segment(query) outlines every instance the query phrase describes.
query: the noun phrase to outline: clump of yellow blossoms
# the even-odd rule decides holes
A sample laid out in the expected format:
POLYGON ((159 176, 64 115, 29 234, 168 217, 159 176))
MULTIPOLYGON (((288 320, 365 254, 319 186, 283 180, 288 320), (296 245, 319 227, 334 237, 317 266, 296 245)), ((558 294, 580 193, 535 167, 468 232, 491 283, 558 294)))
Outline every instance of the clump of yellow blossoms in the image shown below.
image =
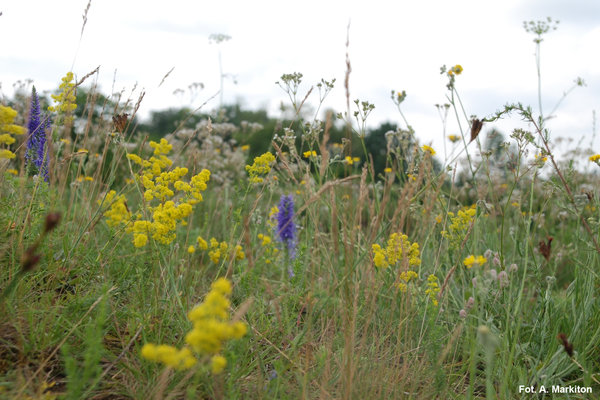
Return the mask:
POLYGON ((471 268, 475 265, 481 266, 487 262, 487 259, 483 256, 481 255, 477 256, 471 255, 467 257, 463 261, 465 266, 470 269, 471 268))
POLYGON ((428 281, 427 285, 427 289, 425 291, 425 295, 426 293, 429 297, 433 305, 436 306, 438 305, 437 295, 440 291, 440 288, 438 283, 438 279, 435 275, 431 274, 430 274, 427 280, 428 281))
POLYGON ((454 135, 449 135, 448 138, 452 143, 458 142, 460 139, 461 138, 457 135, 452 134, 454 135))
MULTIPOLYGON (((116 191, 111 189, 106 195, 104 199, 104 204, 110 204, 110 208, 104 212, 104 216, 106 217, 107 221, 106 221, 109 226, 114 227, 122 224, 126 225, 131 219, 131 215, 126 204, 126 199, 124 195, 116 196, 116 191)), ((103 200, 99 200, 98 203, 101 204, 103 200)))
POLYGON ((461 244, 465 237, 465 235, 471 224, 474 220, 476 213, 476 206, 475 204, 469 207, 463 207, 456 215, 452 212, 447 213, 450 220, 450 224, 447 231, 442 231, 442 236, 446 238, 450 241, 450 247, 454 249, 460 248, 461 244))
POLYGON ((262 183, 264 179, 262 176, 267 175, 271 169, 271 165, 275 162, 275 158, 271 152, 267 152, 258 157, 255 157, 252 165, 247 165, 245 167, 249 174, 249 179, 251 183, 262 183))
MULTIPOLYGON (((144 197, 151 219, 147 220, 142 219, 142 213, 138 212, 135 216, 136 220, 131 223, 131 215, 126 206, 124 196, 116 199, 104 214, 109 220, 110 227, 120 224, 127 225, 127 232, 133 234, 133 242, 136 247, 142 247, 146 245, 150 236, 161 244, 170 244, 176 237, 175 231, 178 223, 185 225, 184 218, 188 217, 193 212, 193 206, 203 200, 201 192, 205 191, 210 177, 210 173, 206 168, 186 182, 181 179, 189 172, 187 168, 175 168, 170 171, 165 171, 173 162, 165 156, 171 151, 172 147, 164 138, 158 143, 151 141, 150 146, 154 149, 153 154, 149 159, 145 160, 134 154, 127 154, 128 159, 143 167, 141 173, 137 178, 145 189, 144 197), (182 196, 172 201, 176 190, 182 196), (155 206, 151 203, 155 200, 159 201, 155 206)), ((109 201, 113 201, 114 193, 106 195, 109 201)))
POLYGON ((77 108, 76 101, 75 83, 73 82, 74 76, 72 72, 68 72, 62 79, 62 83, 59 87, 60 91, 59 95, 50 95, 57 105, 48 107, 48 111, 54 111, 65 115, 64 122, 67 124, 73 121, 73 111, 77 108))
POLYGON ((188 314, 188 318, 193 324, 193 329, 186 335, 185 340, 187 346, 180 349, 167 345, 156 345, 148 343, 143 346, 141 351, 142 357, 148 360, 162 363, 169 367, 181 370, 188 369, 195 365, 197 361, 194 353, 199 356, 211 356, 211 373, 218 374, 223 371, 227 363, 226 359, 220 354, 224 344, 227 340, 242 338, 247 332, 247 326, 242 321, 230 321, 229 308, 230 304, 229 297, 232 290, 231 284, 226 278, 220 278, 211 285, 211 290, 202 303, 192 309, 188 314))
POLYGON ((460 65, 458 64, 454 66, 448 71, 448 75, 450 76, 459 75, 463 72, 463 67, 460 65))
POLYGON ((352 165, 355 163, 361 162, 359 157, 354 157, 346 156, 344 160, 346 164, 351 165, 352 165))
POLYGON ((270 210, 268 217, 268 219, 266 222, 269 227, 271 230, 275 230, 277 226, 277 217, 279 213, 279 209, 277 206, 273 206, 270 210))
MULTIPOLYGON (((214 237, 210 239, 210 250, 208 254, 212 262, 217 263, 222 259, 224 260, 227 259, 229 246, 227 242, 224 241, 220 242, 214 237)), ((236 245, 231 257, 235 257, 236 260, 244 260, 245 256, 241 245, 236 245)))
MULTIPOLYGON (((12 135, 20 135, 26 132, 24 128, 13 123, 17 115, 17 111, 16 111, 10 107, 0 106, 0 145, 5 145, 9 146, 16 141, 12 135)), ((0 149, 0 159, 11 159, 15 158, 15 154, 8 149, 0 149)))
POLYGON ((418 274, 414 271, 410 270, 406 271, 403 271, 400 275, 399 277, 400 281, 397 285, 397 286, 401 292, 406 292, 407 288, 407 285, 410 281, 418 278, 418 274))
POLYGON ((303 153, 304 158, 314 157, 318 156, 317 155, 316 151, 312 150, 314 151, 307 151, 303 153))
POLYGON ((421 264, 419 247, 418 243, 411 243, 408 239, 407 235, 400 233, 392 233, 389 238, 385 249, 378 244, 372 244, 373 258, 375 266, 381 268, 385 268, 396 265, 400 263, 408 268, 418 266, 421 264))
POLYGON ((261 246, 264 250, 265 264, 269 264, 272 262, 271 258, 275 256, 279 251, 275 246, 270 236, 262 234, 258 234, 258 238, 261 242, 261 246))

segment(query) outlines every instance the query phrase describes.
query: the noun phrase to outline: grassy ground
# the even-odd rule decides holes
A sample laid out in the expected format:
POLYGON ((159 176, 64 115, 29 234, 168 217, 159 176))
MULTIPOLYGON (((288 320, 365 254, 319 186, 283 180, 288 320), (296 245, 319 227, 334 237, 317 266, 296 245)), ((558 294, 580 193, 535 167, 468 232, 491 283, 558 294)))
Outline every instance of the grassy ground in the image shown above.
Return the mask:
MULTIPOLYGON (((328 141, 328 121, 295 121, 292 126, 302 137, 283 129, 272 142, 271 155, 246 162, 245 148, 225 139, 224 124, 206 121, 195 129, 170 134, 165 142, 152 144, 117 117, 113 124, 89 118, 83 134, 72 143, 68 108, 61 109, 48 136, 49 181, 31 175, 24 162, 25 138, 10 147, 18 156, 0 166, 0 308, 0 398, 69 399, 154 398, 342 398, 346 399, 433 398, 595 398, 600 390, 600 358, 598 176, 570 168, 569 160, 556 160, 543 118, 516 104, 496 115, 516 114, 529 122, 530 131, 514 130, 506 145, 486 150, 476 128, 457 137, 456 149, 471 142, 466 153, 434 169, 434 149, 418 144, 410 128, 387 134, 386 171, 376 175, 366 154, 348 154, 348 144, 328 141), (593 394, 551 394, 552 386, 592 388, 593 394), (229 300, 225 289, 213 282, 224 276, 233 284, 229 300), (519 385, 535 388, 536 394, 519 393, 519 385), (160 354, 146 344, 167 345, 160 354), (226 358, 226 366, 219 367, 215 354, 226 358), (193 341, 190 331, 203 337, 193 341), (203 314, 195 320, 190 310, 203 314)), ((349 139, 362 142, 370 104, 357 102, 358 129, 349 129, 349 139)), ((450 108, 460 110, 455 83, 463 68, 448 70, 450 108)), ((300 77, 282 76, 296 110, 303 106, 295 97, 300 77)), ((403 93, 394 98, 400 107, 403 93)))

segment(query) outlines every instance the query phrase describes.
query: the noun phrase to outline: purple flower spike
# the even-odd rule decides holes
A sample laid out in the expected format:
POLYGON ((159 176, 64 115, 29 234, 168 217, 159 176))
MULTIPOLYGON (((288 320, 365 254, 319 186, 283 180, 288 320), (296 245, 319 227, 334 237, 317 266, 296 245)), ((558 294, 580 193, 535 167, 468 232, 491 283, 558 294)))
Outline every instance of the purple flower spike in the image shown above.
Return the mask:
MULTIPOLYGON (((293 260, 296 255, 296 226, 294 222, 294 204, 292 195, 287 195, 289 196, 282 195, 279 206, 279 212, 277 216, 278 226, 278 234, 280 241, 285 245, 289 260, 293 260)), ((288 268, 288 273, 291 279, 294 275, 294 274, 290 264, 288 268)))
POLYGON ((44 120, 40 110, 39 99, 35 87, 33 87, 32 94, 28 127, 29 132, 25 157, 27 168, 32 174, 37 174, 44 177, 45 181, 48 182, 48 155, 46 149, 46 131, 49 126, 49 120, 44 120))

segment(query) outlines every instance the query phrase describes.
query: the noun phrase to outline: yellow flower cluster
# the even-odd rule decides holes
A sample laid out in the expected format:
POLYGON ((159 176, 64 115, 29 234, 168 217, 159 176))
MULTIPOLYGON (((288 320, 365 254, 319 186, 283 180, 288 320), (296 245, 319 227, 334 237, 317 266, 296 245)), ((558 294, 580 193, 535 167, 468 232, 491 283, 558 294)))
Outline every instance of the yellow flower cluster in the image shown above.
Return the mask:
POLYGON ((534 163, 539 167, 543 167, 543 166, 547 160, 547 156, 546 156, 542 153, 536 153, 534 157, 534 163))
POLYGON ((448 138, 450 141, 450 142, 454 143, 459 141, 460 139, 461 138, 457 135, 449 135, 448 138))
POLYGON ((198 361, 191 350, 201 356, 211 356, 211 369, 214 374, 221 373, 227 364, 226 360, 220 353, 226 340, 242 338, 247 332, 247 325, 240 321, 230 321, 229 308, 230 304, 229 297, 232 290, 231 284, 226 278, 220 278, 212 284, 211 289, 202 303, 192 309, 188 314, 188 318, 193 324, 193 329, 186 335, 185 340, 187 346, 179 350, 174 347, 166 345, 156 345, 148 343, 143 346, 141 353, 143 358, 156 362, 160 362, 170 367, 178 369, 189 369, 198 361))
MULTIPOLYGON (((107 221, 106 221, 109 226, 113 227, 117 226, 121 224, 126 225, 131 221, 131 215, 126 204, 126 199, 124 195, 116 196, 116 191, 111 189, 106 195, 104 199, 104 205, 110 205, 110 208, 103 214, 107 221)), ((98 200, 98 204, 102 204, 102 199, 98 200)))
POLYGON ((460 65, 458 64, 454 66, 448 71, 448 75, 450 76, 459 75, 462 73, 463 69, 464 68, 460 65))
POLYGON ((360 159, 359 157, 354 157, 346 156, 345 158, 345 162, 349 165, 354 165, 352 164, 357 163, 361 160, 360 159))
POLYGON ((590 156, 589 159, 591 162, 594 162, 598 164, 600 161, 600 154, 597 154, 590 156))
MULTIPOLYGON (((17 140, 11 135, 22 135, 26 130, 22 127, 14 124, 14 120, 17 115, 17 111, 16 111, 10 107, 0 106, 0 145, 5 145, 9 146, 17 140)), ((8 149, 0 149, 0 159, 11 159, 15 158, 15 154, 8 149)))
POLYGON ((389 238, 387 244, 387 246, 384 250, 379 244, 372 244, 373 258, 375 266, 381 268, 386 268, 395 265, 400 262, 406 263, 408 264, 403 264, 408 268, 421 265, 419 245, 417 243, 411 243, 408 239, 407 235, 400 233, 392 233, 389 238))
POLYGON ((427 145, 423 145, 422 148, 422 149, 425 153, 430 155, 431 156, 432 156, 436 154, 435 150, 431 147, 427 145))
POLYGON ((467 268, 471 268, 475 265, 481 266, 487 262, 487 259, 483 256, 482 255, 478 256, 470 255, 464 259, 464 264, 467 268))
POLYGON ((258 238, 261 242, 261 246, 264 250, 265 264, 269 264, 272 262, 271 258, 277 255, 279 250, 275 247, 270 236, 262 234, 258 234, 258 238))
POLYGON ((144 358, 150 361, 162 363, 172 368, 180 370, 188 369, 195 365, 197 361, 190 349, 185 347, 180 350, 173 346, 161 344, 162 345, 155 345, 151 343, 148 343, 143 346, 141 353, 144 358))
POLYGON ((400 291, 404 293, 407 289, 407 285, 411 280, 416 279, 418 278, 418 274, 414 271, 410 270, 406 271, 403 271, 400 275, 399 277, 400 281, 397 285, 400 291))
POLYGON ((318 156, 317 155, 316 151, 312 150, 314 151, 307 151, 303 153, 304 158, 314 157, 318 156))
POLYGON ((68 72, 62 79, 62 83, 59 87, 60 91, 59 95, 50 95, 55 102, 55 106, 49 106, 48 110, 60 113, 65 114, 65 124, 73 121, 73 111, 77 108, 76 101, 75 83, 73 82, 74 76, 72 72, 68 72))
POLYGON ((463 209, 459 210, 456 216, 453 212, 447 212, 450 219, 450 224, 447 231, 442 231, 441 234, 450 241, 451 248, 458 249, 464 239, 466 233, 474 219, 476 214, 476 206, 475 204, 469 207, 463 207, 463 209))
POLYGON ((160 243, 165 244, 171 243, 176 237, 175 231, 178 221, 185 225, 184 219, 191 215, 193 211, 193 206, 203 200, 201 192, 206 191, 211 172, 205 169, 191 178, 190 182, 181 181, 183 177, 188 173, 188 169, 177 167, 170 171, 164 170, 172 165, 172 161, 166 156, 172 149, 172 145, 162 138, 158 143, 151 140, 150 145, 153 149, 153 155, 146 160, 134 154, 128 154, 127 158, 134 163, 143 167, 141 175, 137 177, 145 189, 144 200, 149 203, 156 199, 160 202, 156 206, 148 205, 148 209, 151 213, 151 220, 142 220, 140 212, 136 216, 137 220, 126 231, 133 234, 133 242, 136 247, 142 247, 147 244, 149 236, 160 243), (178 201, 167 200, 175 196, 175 191, 181 192, 182 196, 178 201))
POLYGON ((275 161, 275 157, 269 152, 267 152, 258 157, 255 157, 252 165, 247 165, 245 167, 249 174, 249 179, 251 183, 263 183, 263 175, 267 175, 271 170, 271 166, 275 161))
MULTIPOLYGON (((224 241, 220 242, 214 237, 210 239, 210 249, 208 254, 210 258, 214 263, 218 263, 222 258, 223 260, 227 259, 228 255, 229 244, 224 241)), ((234 251, 231 256, 235 258, 235 260, 242 260, 245 258, 245 254, 241 245, 236 245, 234 251)))
POLYGON ((438 278, 434 275, 430 274, 427 280, 428 281, 427 285, 427 289, 425 291, 425 295, 426 293, 429 297, 431 301, 434 306, 438 306, 437 294, 439 293, 440 289, 438 282, 438 278))
POLYGON ((273 206, 270 210, 268 217, 267 224, 271 230, 275 229, 277 225, 277 215, 279 214, 279 210, 277 206, 273 206))

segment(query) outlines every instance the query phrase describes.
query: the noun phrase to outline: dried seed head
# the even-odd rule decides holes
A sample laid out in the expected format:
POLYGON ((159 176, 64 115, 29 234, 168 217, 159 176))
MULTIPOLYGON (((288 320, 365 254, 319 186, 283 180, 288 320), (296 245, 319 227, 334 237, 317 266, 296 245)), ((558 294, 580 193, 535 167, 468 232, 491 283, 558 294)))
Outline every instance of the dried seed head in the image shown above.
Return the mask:
POLYGON ((559 341, 560 341, 569 357, 573 357, 573 344, 568 341, 567 337, 564 333, 560 333, 557 337, 559 341))
POLYGON ((60 220, 61 216, 61 214, 57 212, 55 213, 50 213, 46 216, 45 227, 44 232, 47 233, 54 229, 60 220))
POLYGON ((35 247, 29 247, 23 255, 21 263, 22 265, 22 271, 27 272, 31 271, 40 260, 41 256, 39 254, 35 254, 35 247))

